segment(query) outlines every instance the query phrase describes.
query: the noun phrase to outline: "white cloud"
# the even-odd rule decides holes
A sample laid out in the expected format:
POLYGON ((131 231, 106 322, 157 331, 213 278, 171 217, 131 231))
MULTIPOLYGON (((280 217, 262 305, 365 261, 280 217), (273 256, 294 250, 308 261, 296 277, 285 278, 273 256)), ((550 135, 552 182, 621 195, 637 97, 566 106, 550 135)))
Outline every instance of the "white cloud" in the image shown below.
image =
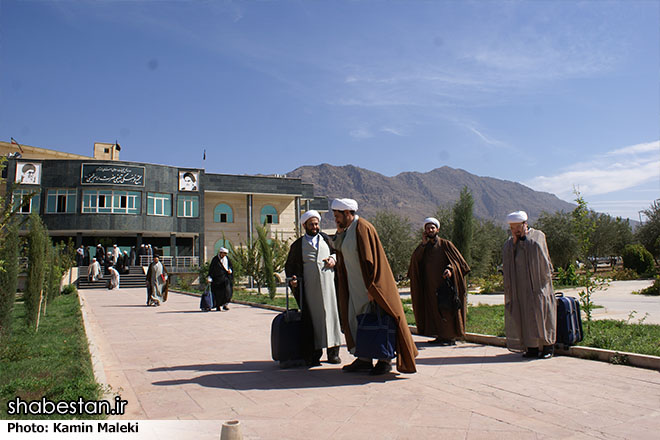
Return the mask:
POLYGON ((575 164, 554 175, 536 177, 525 183, 534 189, 553 193, 562 198, 570 198, 574 187, 578 187, 584 196, 606 194, 635 187, 644 184, 655 182, 660 184, 660 141, 634 145, 610 151, 589 161, 575 164))
POLYGON ((363 127, 356 129, 352 130, 349 132, 350 136, 359 139, 365 139, 374 137, 373 133, 368 129, 364 127, 363 127))
POLYGON ((382 127, 380 130, 380 131, 398 136, 404 136, 404 134, 403 130, 394 128, 392 127, 382 127))

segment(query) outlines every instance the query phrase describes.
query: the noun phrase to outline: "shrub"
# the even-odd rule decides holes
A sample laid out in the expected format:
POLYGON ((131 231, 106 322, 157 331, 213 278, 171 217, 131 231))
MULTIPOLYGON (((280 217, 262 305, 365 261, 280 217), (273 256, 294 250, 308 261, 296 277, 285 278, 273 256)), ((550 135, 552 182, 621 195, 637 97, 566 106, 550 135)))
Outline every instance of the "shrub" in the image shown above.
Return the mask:
POLYGON ((77 294, 77 290, 76 286, 72 284, 69 284, 64 286, 61 293, 64 295, 73 294, 77 294))
POLYGON ((579 282, 576 272, 575 266, 572 263, 568 265, 567 269, 559 268, 557 276, 557 284, 564 286, 577 286, 579 282))
POLYGON ((634 270, 627 268, 623 268, 621 269, 617 269, 611 272, 611 276, 612 280, 634 280, 639 278, 639 275, 634 270))
POLYGON ((644 289, 639 292, 632 292, 635 293, 641 294, 643 295, 647 295, 660 296, 660 276, 656 276, 653 284, 647 288, 644 289))
POLYGON ((475 281, 479 284, 481 288, 480 293, 492 293, 501 292, 504 290, 503 281, 503 277, 500 273, 488 275, 484 278, 475 281))
POLYGON ((654 259, 650 252, 640 244, 634 245, 627 245, 624 250, 622 255, 624 268, 631 269, 642 275, 650 275, 654 273, 655 269, 654 259))

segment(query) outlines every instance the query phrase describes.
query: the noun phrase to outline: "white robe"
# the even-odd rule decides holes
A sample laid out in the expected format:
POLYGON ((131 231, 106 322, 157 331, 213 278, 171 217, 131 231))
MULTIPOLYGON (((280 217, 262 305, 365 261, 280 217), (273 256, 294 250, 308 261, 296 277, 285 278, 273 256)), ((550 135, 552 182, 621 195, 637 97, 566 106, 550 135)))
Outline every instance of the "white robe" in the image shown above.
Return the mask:
POLYGON ((88 270, 88 277, 91 276, 93 281, 95 281, 100 278, 102 278, 102 275, 100 265, 98 261, 96 261, 89 265, 88 270))
POLYGON ((341 333, 334 279, 334 269, 325 269, 323 260, 330 256, 330 250, 324 239, 317 235, 318 243, 318 250, 306 240, 302 240, 302 253, 304 276, 304 302, 302 306, 309 311, 314 327, 314 341, 315 349, 319 349, 341 345, 341 333))

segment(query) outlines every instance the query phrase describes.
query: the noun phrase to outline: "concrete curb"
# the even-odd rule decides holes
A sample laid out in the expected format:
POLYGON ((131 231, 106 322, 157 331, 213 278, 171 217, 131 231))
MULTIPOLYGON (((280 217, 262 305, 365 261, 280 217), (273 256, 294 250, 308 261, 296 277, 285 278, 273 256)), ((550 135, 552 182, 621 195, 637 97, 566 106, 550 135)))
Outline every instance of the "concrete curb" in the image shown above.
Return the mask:
MULTIPOLYGON (((656 356, 625 352, 616 351, 582 346, 572 346, 567 349, 555 348, 555 354, 563 356, 569 356, 589 360, 596 360, 604 362, 660 371, 660 357, 656 356)), ((506 347, 506 338, 502 337, 472 333, 466 333, 465 341, 485 345, 489 345, 501 347, 506 347)), ((230 302, 280 312, 286 309, 283 307, 253 303, 240 300, 233 300, 230 302)), ((408 326, 413 334, 417 334, 417 326, 408 326)), ((192 296, 199 296, 186 292, 173 291, 171 292, 192 296)))

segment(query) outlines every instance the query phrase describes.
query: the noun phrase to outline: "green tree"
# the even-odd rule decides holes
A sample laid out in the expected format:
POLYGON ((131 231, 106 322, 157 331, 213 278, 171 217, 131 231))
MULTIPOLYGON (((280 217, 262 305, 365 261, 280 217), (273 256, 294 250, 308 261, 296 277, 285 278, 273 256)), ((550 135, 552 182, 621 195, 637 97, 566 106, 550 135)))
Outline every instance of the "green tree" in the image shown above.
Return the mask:
MULTIPOLYGON (((451 241, 454 228, 454 216, 452 207, 445 206, 443 207, 438 207, 435 212, 434 217, 439 220, 440 226, 438 232, 438 236, 451 241)), ((418 235, 420 238, 422 235, 423 229, 422 227, 418 235)))
POLYGON ((533 226, 538 229, 544 232, 551 260, 555 268, 562 268, 567 270, 570 264, 574 263, 578 256, 578 239, 573 224, 573 217, 571 213, 566 213, 562 211, 551 214, 544 211, 533 226))
POLYGON ((657 262, 660 258, 660 198, 659 200, 654 201, 649 208, 642 211, 647 218, 645 222, 636 229, 635 237, 652 255, 657 262))
POLYGON ((633 244, 626 246, 622 255, 624 268, 632 269, 639 274, 647 276, 653 275, 655 267, 653 258, 650 252, 643 246, 639 244, 633 244))
POLYGON ((470 275, 476 277, 484 277, 488 275, 496 273, 498 265, 502 264, 502 247, 507 238, 507 233, 505 229, 491 220, 475 219, 473 230, 473 238, 470 251, 472 259, 470 275))
POLYGON ((44 279, 47 251, 47 232, 39 216, 36 213, 30 214, 28 225, 28 260, 27 283, 24 295, 24 303, 26 311, 26 321, 29 326, 34 326, 38 329, 38 320, 44 285, 44 279))
POLYGON ((20 239, 16 222, 10 222, 7 226, 7 233, 2 242, 0 248, 0 260, 4 261, 4 265, 0 270, 0 338, 9 335, 12 319, 12 313, 15 300, 19 269, 19 253, 20 239))
POLYGON ((372 223, 376 229, 390 266, 396 279, 400 279, 406 276, 415 243, 412 232, 412 227, 409 219, 392 212, 384 211, 380 211, 374 217, 372 223))
POLYGON ((468 263, 472 264, 472 257, 470 252, 473 233, 473 211, 474 201, 472 195, 466 185, 461 191, 459 198, 453 208, 453 226, 452 241, 468 263))

